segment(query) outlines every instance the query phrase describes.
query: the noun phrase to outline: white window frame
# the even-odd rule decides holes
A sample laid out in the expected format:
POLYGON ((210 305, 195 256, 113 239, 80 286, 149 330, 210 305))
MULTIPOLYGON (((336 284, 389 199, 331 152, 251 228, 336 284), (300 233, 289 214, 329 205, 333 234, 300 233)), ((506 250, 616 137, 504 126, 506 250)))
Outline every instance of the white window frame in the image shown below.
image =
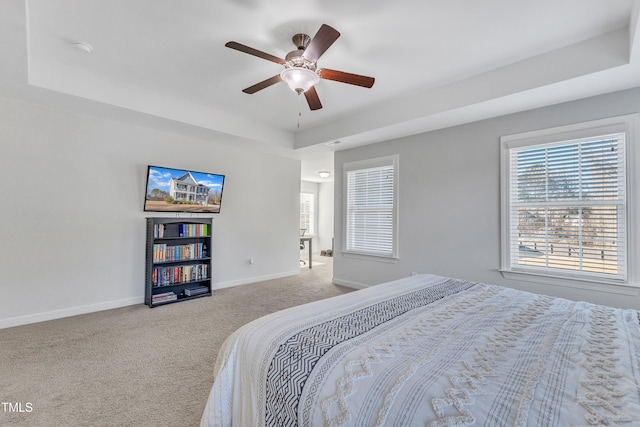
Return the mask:
POLYGON ((315 235, 316 221, 316 194, 312 192, 301 191, 300 196, 301 203, 300 204, 300 227, 302 231, 302 218, 303 214, 302 207, 302 202, 303 196, 311 196, 311 202, 310 211, 307 215, 309 216, 309 225, 305 232, 305 236, 315 235))
POLYGON ((504 277, 509 279, 533 281, 548 284, 611 292, 634 294, 638 291, 629 289, 640 287, 639 264, 638 258, 640 222, 639 194, 640 160, 636 142, 638 121, 638 114, 626 115, 540 130, 504 136, 500 138, 501 174, 501 271, 504 277), (591 277, 580 274, 535 271, 512 266, 511 242, 510 187, 510 149, 515 148, 572 140, 613 133, 625 133, 626 201, 626 246, 627 270, 625 278, 603 277, 591 277))
POLYGON ((395 155, 382 157, 345 163, 343 165, 343 224, 342 253, 348 256, 350 256, 388 262, 397 262, 399 256, 398 253, 398 199, 399 155, 395 155), (353 250, 348 249, 347 241, 349 232, 348 225, 349 210, 348 203, 348 173, 351 172, 381 167, 393 166, 393 176, 392 237, 392 249, 390 253, 383 253, 353 250))

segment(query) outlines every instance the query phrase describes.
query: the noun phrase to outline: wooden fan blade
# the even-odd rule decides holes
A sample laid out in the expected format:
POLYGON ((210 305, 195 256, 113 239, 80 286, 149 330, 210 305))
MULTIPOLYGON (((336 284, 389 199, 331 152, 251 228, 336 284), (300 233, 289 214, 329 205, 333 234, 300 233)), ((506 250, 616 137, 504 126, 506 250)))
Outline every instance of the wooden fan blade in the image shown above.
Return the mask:
POLYGON ((249 94, 252 94, 263 89, 282 81, 280 75, 278 74, 254 85, 242 90, 242 92, 249 94))
POLYGON ((311 110, 317 110, 322 108, 322 105, 319 99, 317 92, 313 86, 310 89, 305 92, 304 93, 306 99, 311 110))
POLYGON ((274 62, 282 65, 286 62, 282 59, 267 53, 258 50, 236 42, 230 41, 225 44, 225 46, 254 56, 274 62))
POLYGON ((316 62, 329 47, 340 37, 340 33, 333 28, 325 24, 323 24, 311 41, 305 50, 302 56, 309 61, 316 62))
POLYGON ((318 71, 319 77, 323 79, 331 80, 349 84, 356 85, 368 88, 372 87, 375 81, 374 78, 330 69, 323 68, 318 71))

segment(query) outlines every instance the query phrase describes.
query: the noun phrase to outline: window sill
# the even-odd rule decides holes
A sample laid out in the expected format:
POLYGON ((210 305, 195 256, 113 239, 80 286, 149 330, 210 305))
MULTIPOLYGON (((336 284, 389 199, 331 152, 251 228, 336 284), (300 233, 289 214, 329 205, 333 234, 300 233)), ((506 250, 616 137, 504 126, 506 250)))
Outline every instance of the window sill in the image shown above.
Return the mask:
POLYGON ((391 257, 378 255, 359 253, 353 252, 346 252, 341 252, 342 256, 348 258, 365 260, 381 262, 390 263, 396 264, 400 258, 395 257, 391 257))
POLYGON ((504 270, 500 269, 501 274, 505 279, 532 282, 548 285, 560 286, 572 288, 631 296, 636 296, 640 294, 640 286, 625 283, 618 281, 607 281, 587 280, 580 278, 569 278, 561 276, 557 276, 541 274, 525 271, 504 270))

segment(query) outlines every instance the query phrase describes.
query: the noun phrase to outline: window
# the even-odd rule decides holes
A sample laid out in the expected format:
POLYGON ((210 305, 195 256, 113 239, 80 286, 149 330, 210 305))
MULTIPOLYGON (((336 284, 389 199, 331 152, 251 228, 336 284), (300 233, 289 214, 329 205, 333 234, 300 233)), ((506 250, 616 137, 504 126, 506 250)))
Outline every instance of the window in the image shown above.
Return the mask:
POLYGON ((314 234, 314 194, 310 193, 300 193, 300 223, 301 235, 303 230, 305 230, 305 235, 310 235, 314 234))
POLYGON ((506 272, 525 273, 562 278, 622 284, 629 283, 628 269, 629 239, 630 232, 629 175, 627 163, 632 115, 581 124, 509 136, 501 138, 502 152, 502 270, 506 272))
POLYGON ((397 181, 398 155, 376 159, 349 163, 344 164, 344 193, 346 210, 344 220, 344 249, 346 253, 350 253, 391 258, 397 258, 397 181))

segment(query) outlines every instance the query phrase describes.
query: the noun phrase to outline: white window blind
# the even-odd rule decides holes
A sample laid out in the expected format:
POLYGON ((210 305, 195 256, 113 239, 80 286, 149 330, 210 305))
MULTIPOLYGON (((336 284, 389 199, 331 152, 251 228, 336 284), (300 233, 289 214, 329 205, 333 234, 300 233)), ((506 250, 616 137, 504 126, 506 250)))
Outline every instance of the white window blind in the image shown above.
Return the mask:
POLYGON ((625 133, 621 132, 562 141, 512 147, 509 151, 509 237, 510 269, 550 274, 555 274, 594 278, 608 277, 617 280, 625 280, 627 275, 626 184, 625 133))
POLYGON ((371 162, 375 166, 368 167, 347 169, 345 174, 346 184, 346 205, 345 250, 349 252, 387 257, 396 257, 396 228, 395 224, 396 218, 396 185, 395 181, 396 165, 394 158, 384 159, 380 162, 371 162))

